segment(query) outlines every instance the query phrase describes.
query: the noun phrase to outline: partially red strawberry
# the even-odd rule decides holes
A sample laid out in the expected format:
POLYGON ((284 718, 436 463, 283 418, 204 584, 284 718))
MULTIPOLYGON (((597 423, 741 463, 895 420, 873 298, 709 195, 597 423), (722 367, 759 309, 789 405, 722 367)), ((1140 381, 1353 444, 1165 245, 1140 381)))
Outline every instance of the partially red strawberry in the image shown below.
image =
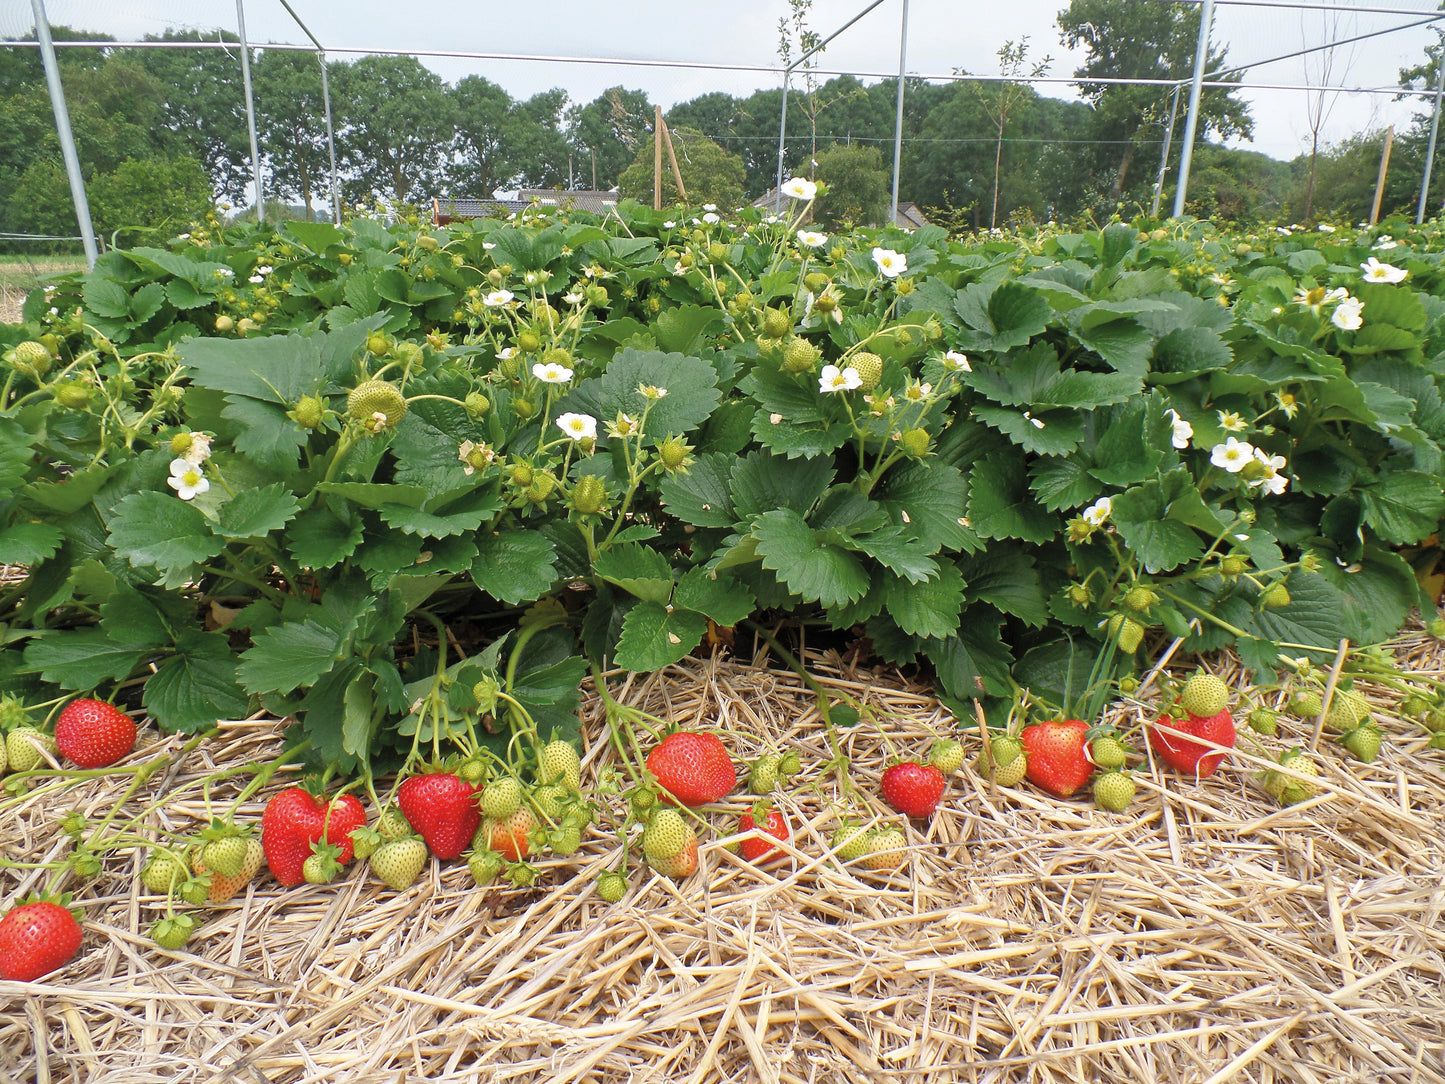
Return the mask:
POLYGON ((912 760, 889 766, 882 775, 881 788, 883 798, 892 807, 910 817, 927 818, 933 814, 943 793, 946 781, 942 772, 933 765, 922 765, 912 760))
POLYGON ((685 806, 696 807, 715 801, 730 793, 737 783, 736 770, 724 745, 715 733, 680 731, 669 735, 648 754, 646 765, 664 791, 685 806))
POLYGON ((62 710, 55 723, 55 740, 60 752, 82 768, 101 768, 114 764, 131 752, 136 741, 137 727, 132 718, 111 704, 91 699, 81 698, 73 701, 62 710))
POLYGON ((192 860, 192 872, 198 877, 209 876, 207 901, 214 905, 226 903, 236 896, 251 880, 259 870, 263 862, 263 844, 253 836, 243 838, 231 837, 240 843, 241 863, 234 874, 227 875, 207 864, 208 849, 204 848, 196 853, 192 860))
POLYGON ((1094 769, 1086 757, 1085 749, 1088 724, 1078 719, 1032 724, 1023 730, 1021 737, 1027 762, 1026 775, 1034 784, 1059 797, 1068 798, 1086 783, 1094 769))
POLYGON ((752 812, 745 812, 739 816, 738 832, 747 832, 758 828, 757 835, 740 840, 740 852, 748 861, 760 864, 784 858, 784 851, 766 840, 769 836, 781 841, 791 838, 787 820, 781 810, 772 808, 767 811, 762 824, 758 823, 752 812))
POLYGON ((1201 779, 1212 775, 1226 755, 1223 751, 1211 750, 1209 746, 1185 737, 1168 734, 1159 728, 1161 724, 1186 735, 1229 748, 1235 745, 1236 732, 1230 712, 1226 709, 1206 718, 1184 713, 1183 718, 1166 715, 1148 727, 1148 742, 1158 756, 1173 768, 1201 779))
POLYGON ((303 869, 305 861, 313 852, 313 844, 323 841, 338 846, 338 860, 343 864, 351 860, 353 849, 350 832, 366 824, 366 814, 359 800, 351 794, 343 795, 326 804, 300 787, 291 787, 280 792, 269 801, 262 818, 262 842, 267 864, 277 880, 288 887, 301 884, 305 879, 303 869))
POLYGON ((82 940, 82 929, 70 911, 54 902, 32 902, 15 907, 0 919, 0 980, 26 982, 33 981, 65 965, 76 955, 82 940))
POLYGON ((481 820, 481 811, 478 801, 480 790, 453 773, 439 772, 407 778, 398 789, 397 799, 403 813, 434 855, 443 860, 457 858, 467 849, 481 820))
POLYGON ((486 846, 510 861, 516 862, 526 857, 530 850, 530 834, 536 823, 534 815, 524 806, 505 819, 492 819, 487 822, 486 846))

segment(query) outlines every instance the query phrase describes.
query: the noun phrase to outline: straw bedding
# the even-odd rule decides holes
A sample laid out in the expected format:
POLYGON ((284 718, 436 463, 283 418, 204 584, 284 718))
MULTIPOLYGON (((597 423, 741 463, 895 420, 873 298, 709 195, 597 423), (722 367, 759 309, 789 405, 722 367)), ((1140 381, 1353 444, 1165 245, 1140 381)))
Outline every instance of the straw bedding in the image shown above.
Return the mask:
MULTIPOLYGON (((283 890, 263 876, 231 904, 212 911, 188 950, 163 952, 144 933, 163 905, 138 884, 139 853, 113 854, 103 877, 79 890, 87 935, 80 957, 48 982, 0 985, 0 1081, 592 1081, 914 1081, 1445 1082, 1445 756, 1392 714, 1394 693, 1364 688, 1389 739, 1377 763, 1363 766, 1323 739, 1319 796, 1281 810, 1250 779, 1258 767, 1240 752, 1201 784, 1148 763, 1139 771, 1140 799, 1123 815, 989 783, 968 765, 952 780, 944 806, 929 825, 912 824, 906 869, 887 877, 839 864, 825 846, 837 822, 838 782, 818 768, 830 755, 812 696, 791 672, 715 657, 613 686, 620 700, 682 723, 726 727, 736 759, 793 747, 806 769, 780 801, 795 829, 789 862, 762 872, 729 854, 722 840, 748 802, 737 794, 711 816, 719 834, 703 843, 701 872, 682 884, 634 870, 630 896, 613 906, 595 896, 595 874, 617 861, 618 840, 595 829, 578 856, 543 861, 533 888, 475 888, 463 863, 433 864, 411 891, 396 895, 356 868, 334 885, 283 890)), ((863 698, 879 715, 844 734, 860 793, 871 796, 890 753, 925 755, 933 734, 957 733, 978 748, 975 724, 955 721, 919 684, 815 653, 808 665, 825 685, 863 698)), ((156 803, 152 824, 189 829, 206 816, 199 780, 217 768, 268 760, 279 746, 275 721, 235 721, 134 799, 156 803)), ((99 779, 61 797, 34 794, 0 815, 5 854, 54 859, 68 846, 54 824, 61 808, 104 811, 125 785, 99 779)), ((587 695, 584 787, 609 779, 615 767, 596 695, 587 695)), ((1438 644, 1416 635, 1395 645, 1406 666, 1444 677, 1438 644)), ((33 887, 40 875, 0 870, 0 899, 33 887)), ((1309 743, 1308 727, 1282 717, 1280 741, 1309 743)), ((1124 723, 1147 717, 1145 702, 1111 708, 1124 723)), ((233 796, 245 775, 214 786, 213 803, 233 796)), ((260 799, 242 810, 259 820, 260 799)))

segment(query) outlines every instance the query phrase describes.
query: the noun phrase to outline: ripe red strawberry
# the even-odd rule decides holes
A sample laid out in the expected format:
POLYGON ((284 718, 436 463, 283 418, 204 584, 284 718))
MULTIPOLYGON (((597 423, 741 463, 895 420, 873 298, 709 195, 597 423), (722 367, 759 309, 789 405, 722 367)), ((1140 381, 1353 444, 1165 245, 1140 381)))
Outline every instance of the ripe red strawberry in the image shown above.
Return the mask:
POLYGON ((480 790, 449 771, 407 778, 398 789, 397 799, 403 813, 436 857, 444 860, 457 858, 466 850, 481 820, 481 811, 477 798, 480 790))
POLYGON ((1087 782, 1094 769, 1085 755, 1086 734, 1089 728, 1086 722, 1075 720, 1053 721, 1030 725, 1023 730, 1021 737, 1027 762, 1026 776, 1036 785, 1059 797, 1068 798, 1087 782))
POLYGON ((82 940, 82 929, 69 910, 53 902, 32 902, 15 907, 0 919, 0 980, 26 982, 33 981, 63 966, 76 955, 82 940))
POLYGON ((110 704, 91 699, 81 698, 73 701, 62 710, 55 724, 55 739, 60 752, 82 768, 97 768, 110 766, 125 757, 134 747, 137 729, 133 719, 110 704))
MULTIPOLYGON (((1211 776, 1227 754, 1221 751, 1214 751, 1200 742, 1165 733, 1156 725, 1149 725, 1148 730, 1148 742, 1157 755, 1173 768, 1201 779, 1211 776)), ((1157 723, 1191 736, 1226 747, 1234 747, 1236 733, 1232 718, 1227 709, 1208 717, 1203 717, 1185 714, 1184 718, 1161 716, 1157 723)))
POLYGON ((925 818, 933 814, 942 795, 946 783, 943 773, 932 765, 921 765, 913 760, 889 766, 882 775, 881 788, 883 798, 892 807, 910 817, 925 818))
POLYGON ((341 863, 349 862, 353 854, 352 831, 366 824, 366 814, 359 800, 353 795, 343 795, 328 803, 321 801, 300 787, 291 787, 280 792, 269 801, 262 818, 262 842, 267 864, 278 881, 288 887, 301 884, 305 879, 303 869, 305 861, 313 852, 313 844, 322 841, 337 846, 341 863))
POLYGON ((748 861, 760 864, 784 858, 783 850, 768 842, 766 837, 770 836, 779 840, 786 840, 790 838, 789 826, 783 812, 775 807, 767 811, 763 824, 758 824, 752 812, 744 812, 739 818, 738 831, 743 833, 758 828, 758 835, 740 840, 740 853, 748 861))
POLYGON ((716 734, 686 731, 680 731, 669 735, 648 754, 646 765, 663 789, 678 802, 689 807, 697 807, 717 800, 728 794, 737 784, 736 770, 722 741, 716 734))

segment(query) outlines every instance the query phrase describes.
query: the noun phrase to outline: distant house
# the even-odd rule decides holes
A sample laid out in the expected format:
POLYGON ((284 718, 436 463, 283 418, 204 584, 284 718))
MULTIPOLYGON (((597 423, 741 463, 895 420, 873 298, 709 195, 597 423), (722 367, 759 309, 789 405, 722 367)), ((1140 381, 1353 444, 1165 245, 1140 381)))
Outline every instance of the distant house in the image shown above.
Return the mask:
POLYGON ((491 199, 463 197, 442 197, 433 199, 433 224, 442 227, 453 221, 483 217, 503 217, 526 209, 534 204, 550 208, 566 207, 601 215, 616 207, 619 197, 616 191, 542 189, 519 189, 494 192, 491 199))
MULTIPOLYGON (((900 228, 910 231, 930 223, 916 203, 900 201, 894 224, 900 228)), ((779 203, 775 187, 753 201, 753 207, 772 211, 775 207, 782 207, 782 213, 786 213, 793 201, 785 195, 779 203)), ((812 221, 811 211, 801 222, 806 225, 812 221)))

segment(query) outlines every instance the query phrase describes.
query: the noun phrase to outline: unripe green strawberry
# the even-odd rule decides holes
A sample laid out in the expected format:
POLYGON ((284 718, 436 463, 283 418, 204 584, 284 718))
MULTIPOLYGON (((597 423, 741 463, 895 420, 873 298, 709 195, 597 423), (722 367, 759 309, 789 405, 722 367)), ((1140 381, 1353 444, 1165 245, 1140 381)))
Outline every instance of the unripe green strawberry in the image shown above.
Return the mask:
POLYGON ((795 337, 789 340, 785 348, 782 368, 789 373, 809 373, 815 366, 819 356, 818 348, 805 338, 795 337))
POLYGON ((595 514, 602 509, 606 496, 606 485, 600 477, 593 475, 585 475, 579 478, 574 488, 571 499, 572 506, 578 513, 586 515, 595 514))
POLYGON ((186 879, 187 873, 185 866, 174 857, 163 852, 157 852, 152 854, 141 871, 141 881, 150 892, 167 896, 186 879))
POLYGON ((264 848, 260 839, 254 836, 239 837, 244 846, 244 856, 239 870, 232 876, 227 876, 208 866, 204 860, 202 852, 198 852, 192 859, 192 871, 197 877, 209 880, 209 887, 204 900, 214 905, 228 902, 244 889, 259 870, 264 861, 264 848))
POLYGON ((626 896, 628 889, 628 883, 624 874, 616 871, 608 871, 603 873, 598 877, 596 890, 599 897, 606 902, 613 903, 619 902, 626 896))
POLYGON ((749 771, 749 789, 753 794, 764 795, 772 793, 778 786, 780 775, 780 758, 771 754, 764 754, 755 761, 749 771))
POLYGON ((563 819, 570 805, 573 793, 569 788, 556 784, 543 784, 535 788, 532 793, 532 799, 537 809, 545 819, 555 824, 563 819))
POLYGON ((561 783, 574 790, 580 787, 581 775, 581 761, 575 746, 564 740, 553 740, 543 747, 539 760, 539 780, 544 783, 561 783))
POLYGON ((1438 709, 1428 710, 1421 721, 1424 728, 1433 733, 1440 733, 1445 732, 1445 711, 1438 709))
POLYGON ((653 790, 640 789, 631 793, 629 805, 633 816, 640 820, 645 819, 651 810, 657 805, 658 799, 657 795, 653 790))
POLYGON ((1358 759, 1364 763, 1372 763, 1378 756, 1383 740, 1383 734, 1373 722, 1365 722, 1346 733, 1340 739, 1340 743, 1358 759))
POLYGON ((5 741, 0 738, 0 775, 3 775, 7 769, 9 759, 5 741))
POLYGON ((310 884, 328 884, 332 882, 340 871, 341 867, 334 857, 320 852, 307 857, 303 864, 303 877, 310 884))
POLYGON ((818 271, 814 271, 807 274, 804 279, 804 285, 808 292, 815 294, 821 293, 828 285, 830 280, 825 273, 818 271))
POLYGON ((1263 736, 1273 736, 1277 731, 1277 713, 1267 708, 1257 708, 1250 712, 1247 719, 1250 728, 1263 736))
POLYGON ((1346 731, 1354 729, 1362 721, 1368 719, 1371 713, 1368 702, 1358 693, 1353 690, 1335 689, 1329 709, 1326 715, 1325 724, 1330 730, 1346 731))
POLYGON ((1095 765, 1107 772, 1115 771, 1123 767, 1127 761, 1127 748, 1117 737, 1110 735, 1101 735, 1091 740, 1088 749, 1089 757, 1095 765))
POLYGON ((352 844, 354 858, 363 860, 368 858, 380 847, 383 842, 381 835, 375 828, 365 826, 352 830, 349 838, 352 844))
POLYGON ((428 848, 421 838, 414 836, 385 842, 370 856, 369 863, 371 869, 384 884, 398 892, 403 891, 415 882, 425 866, 429 856, 428 848))
POLYGON ((390 339, 384 334, 380 332, 373 332, 367 337, 366 348, 369 353, 377 357, 383 357, 389 353, 392 345, 390 339))
POLYGON ((58 747, 54 738, 33 726, 21 726, 9 732, 5 739, 10 769, 15 772, 25 772, 33 770, 45 761, 45 753, 49 753, 52 757, 58 754, 58 747))
POLYGON ((101 865, 99 857, 92 851, 84 847, 80 847, 71 854, 69 861, 69 867, 79 878, 86 879, 97 876, 101 871, 101 865))
POLYGON ((408 411, 406 399, 398 387, 384 380, 368 380, 354 388, 348 395, 347 408, 349 417, 367 429, 378 432, 382 430, 395 428, 408 411))
POLYGON ((946 776, 957 772, 963 765, 965 754, 963 744, 953 739, 939 739, 934 743, 930 753, 929 763, 940 771, 946 776))
POLYGON ((179 950, 189 941, 199 925, 199 920, 194 916, 183 912, 158 919, 152 926, 150 931, 152 939, 159 947, 171 951, 179 950))
POLYGON ((209 887, 203 879, 189 878, 181 883, 176 893, 187 903, 193 906, 200 906, 206 902, 209 894, 209 887))
POLYGON ((859 388, 865 392, 872 392, 877 386, 881 377, 883 364, 882 357, 870 352, 861 352, 852 356, 848 363, 859 373, 862 382, 859 388))
POLYGON ((1230 554, 1221 559, 1221 573, 1227 577, 1236 577, 1247 570, 1249 564, 1248 559, 1240 555, 1230 554))
POLYGON ((540 349, 541 343, 539 336, 533 330, 524 330, 517 336, 517 346, 524 353, 532 353, 540 349))
POLYGON ((562 825, 548 833, 548 844, 553 853, 559 856, 565 857, 573 855, 581 848, 581 832, 576 826, 562 825))
POLYGON ((725 263, 728 257, 728 246, 717 242, 708 245, 707 256, 709 262, 714 264, 725 263))
POLYGON ((1099 808, 1115 812, 1123 812, 1134 799, 1136 792, 1136 784, 1128 773, 1117 771, 1109 771, 1099 776, 1093 783, 1093 794, 1096 804, 1099 808))
POLYGON ((600 284, 595 283, 585 288, 584 295, 588 303, 595 307, 604 307, 609 304, 610 298, 606 287, 600 284))
MULTIPOLYGON (((538 323, 549 329, 555 328, 559 318, 559 314, 555 307, 551 306, 545 299, 540 299, 532 304, 532 312, 535 319, 538 323)), ((557 364, 567 365, 568 361, 561 361, 557 364)))
POLYGON ((1019 738, 1006 734, 999 734, 991 738, 989 752, 994 763, 998 767, 1004 767, 1023 757, 1023 745, 1019 738))
POLYGON ((302 396, 296 404, 294 410, 290 412, 290 417, 303 429, 312 430, 318 428, 323 420, 325 409, 325 402, 319 396, 302 396))
POLYGON ((416 238, 416 245, 419 250, 429 253, 434 253, 439 249, 440 245, 436 238, 428 235, 421 235, 416 238))
POLYGON ((671 858, 681 854, 694 834, 679 812, 670 808, 662 808, 655 811, 643 833, 642 844, 644 853, 650 862, 671 858))
POLYGON ((470 418, 480 418, 489 411, 491 404, 490 399, 485 395, 475 390, 467 394, 464 400, 464 407, 470 418))
POLYGON ((1270 608, 1281 608, 1289 606, 1292 600, 1289 592, 1282 581, 1269 587, 1261 594, 1260 599, 1263 605, 1270 608))
POLYGON ((521 807, 524 791, 521 783, 513 777, 507 776, 491 781, 483 790, 480 802, 484 815, 492 819, 504 819, 509 817, 521 807))
POLYGON ((1398 710, 1402 718, 1416 718, 1422 716, 1429 710, 1430 704, 1427 698, 1413 693, 1408 695, 1400 702, 1398 710))
POLYGON ((32 340, 19 343, 13 349, 13 363, 16 369, 37 379, 43 378, 50 368, 53 359, 50 352, 42 343, 32 340))
POLYGON ((1141 643, 1144 631, 1144 626, 1130 618, 1124 618, 1120 624, 1118 630, 1117 643, 1119 650, 1127 654, 1131 654, 1137 650, 1141 643))
POLYGON ((864 827, 846 823, 834 831, 831 840, 831 848, 841 861, 848 862, 857 861, 869 853, 872 832, 864 827))
POLYGON ((239 874, 247 857, 247 839, 237 835, 208 841, 200 852, 201 858, 209 869, 227 877, 233 877, 239 874))
POLYGON ((672 472, 680 471, 687 465, 692 448, 679 437, 670 436, 658 446, 658 456, 665 470, 672 472))
POLYGON ((524 463, 518 463, 511 468, 510 474, 512 482, 516 485, 524 488, 532 485, 536 476, 532 467, 524 463))
POLYGON ((1211 717, 1228 708, 1229 692, 1228 686, 1217 676, 1204 672, 1200 672, 1191 676, 1185 683, 1179 697, 1179 705, 1189 714, 1201 717, 1211 717))
POLYGON ((1137 612, 1145 611, 1159 601, 1160 596, 1150 588, 1137 584, 1126 592, 1123 599, 1123 605, 1130 610, 1137 612))
POLYGON ((1008 764, 996 768, 994 775, 994 781, 997 785, 1007 787, 1017 786, 1027 775, 1027 757, 1020 755, 1008 764))
POLYGON ((69 381, 64 381, 54 384, 51 388, 51 392, 57 402, 66 409, 77 410, 85 408, 89 403, 93 394, 93 387, 87 382, 78 379, 69 381))
POLYGON ((479 850, 473 850, 468 857, 468 869, 476 884, 483 887, 491 884, 503 868, 504 861, 500 855, 493 851, 484 848, 479 850))
POLYGON ((796 751, 788 751, 779 762, 778 770, 784 779, 790 779, 801 771, 800 757, 796 751))
MULTIPOLYGON (((1292 805, 1314 796, 1318 793, 1318 785, 1311 779, 1300 780, 1283 777, 1283 785, 1279 799, 1285 805, 1292 805)), ((1312 759, 1302 753, 1291 757, 1287 754, 1281 758, 1281 764, 1288 767, 1301 774, 1310 777, 1317 777, 1319 773, 1318 767, 1312 759)))
POLYGON ((928 454, 931 444, 931 438, 926 429, 915 427, 901 433, 899 440, 900 447, 906 455, 915 458, 921 458, 928 454))
POLYGON ((412 827, 399 807, 392 805, 383 809, 378 818, 375 827, 383 840, 399 839, 413 833, 412 827))
POLYGON ((236 323, 232 316, 225 314, 221 314, 216 317, 214 324, 216 331, 224 333, 234 330, 236 323))
POLYGON ((541 359, 543 365, 553 366, 553 365, 565 368, 571 368, 573 361, 573 355, 565 348, 555 347, 544 352, 541 359))
POLYGON ((762 330, 765 337, 772 339, 782 339, 788 336, 793 326, 790 314, 780 308, 768 308, 763 312, 762 330))
POLYGON ((1294 694, 1289 703, 1291 713, 1302 719, 1312 719, 1317 717, 1323 710, 1322 696, 1318 692, 1311 690, 1301 690, 1294 694))
POLYGON ((885 827, 872 834, 868 842, 868 850, 859 863, 865 868, 874 871, 891 871, 901 868, 906 858, 906 838, 902 830, 896 827, 885 827))
POLYGON ((487 776, 487 767, 485 762, 479 758, 470 758, 457 766, 456 773, 461 779, 479 789, 487 776))

